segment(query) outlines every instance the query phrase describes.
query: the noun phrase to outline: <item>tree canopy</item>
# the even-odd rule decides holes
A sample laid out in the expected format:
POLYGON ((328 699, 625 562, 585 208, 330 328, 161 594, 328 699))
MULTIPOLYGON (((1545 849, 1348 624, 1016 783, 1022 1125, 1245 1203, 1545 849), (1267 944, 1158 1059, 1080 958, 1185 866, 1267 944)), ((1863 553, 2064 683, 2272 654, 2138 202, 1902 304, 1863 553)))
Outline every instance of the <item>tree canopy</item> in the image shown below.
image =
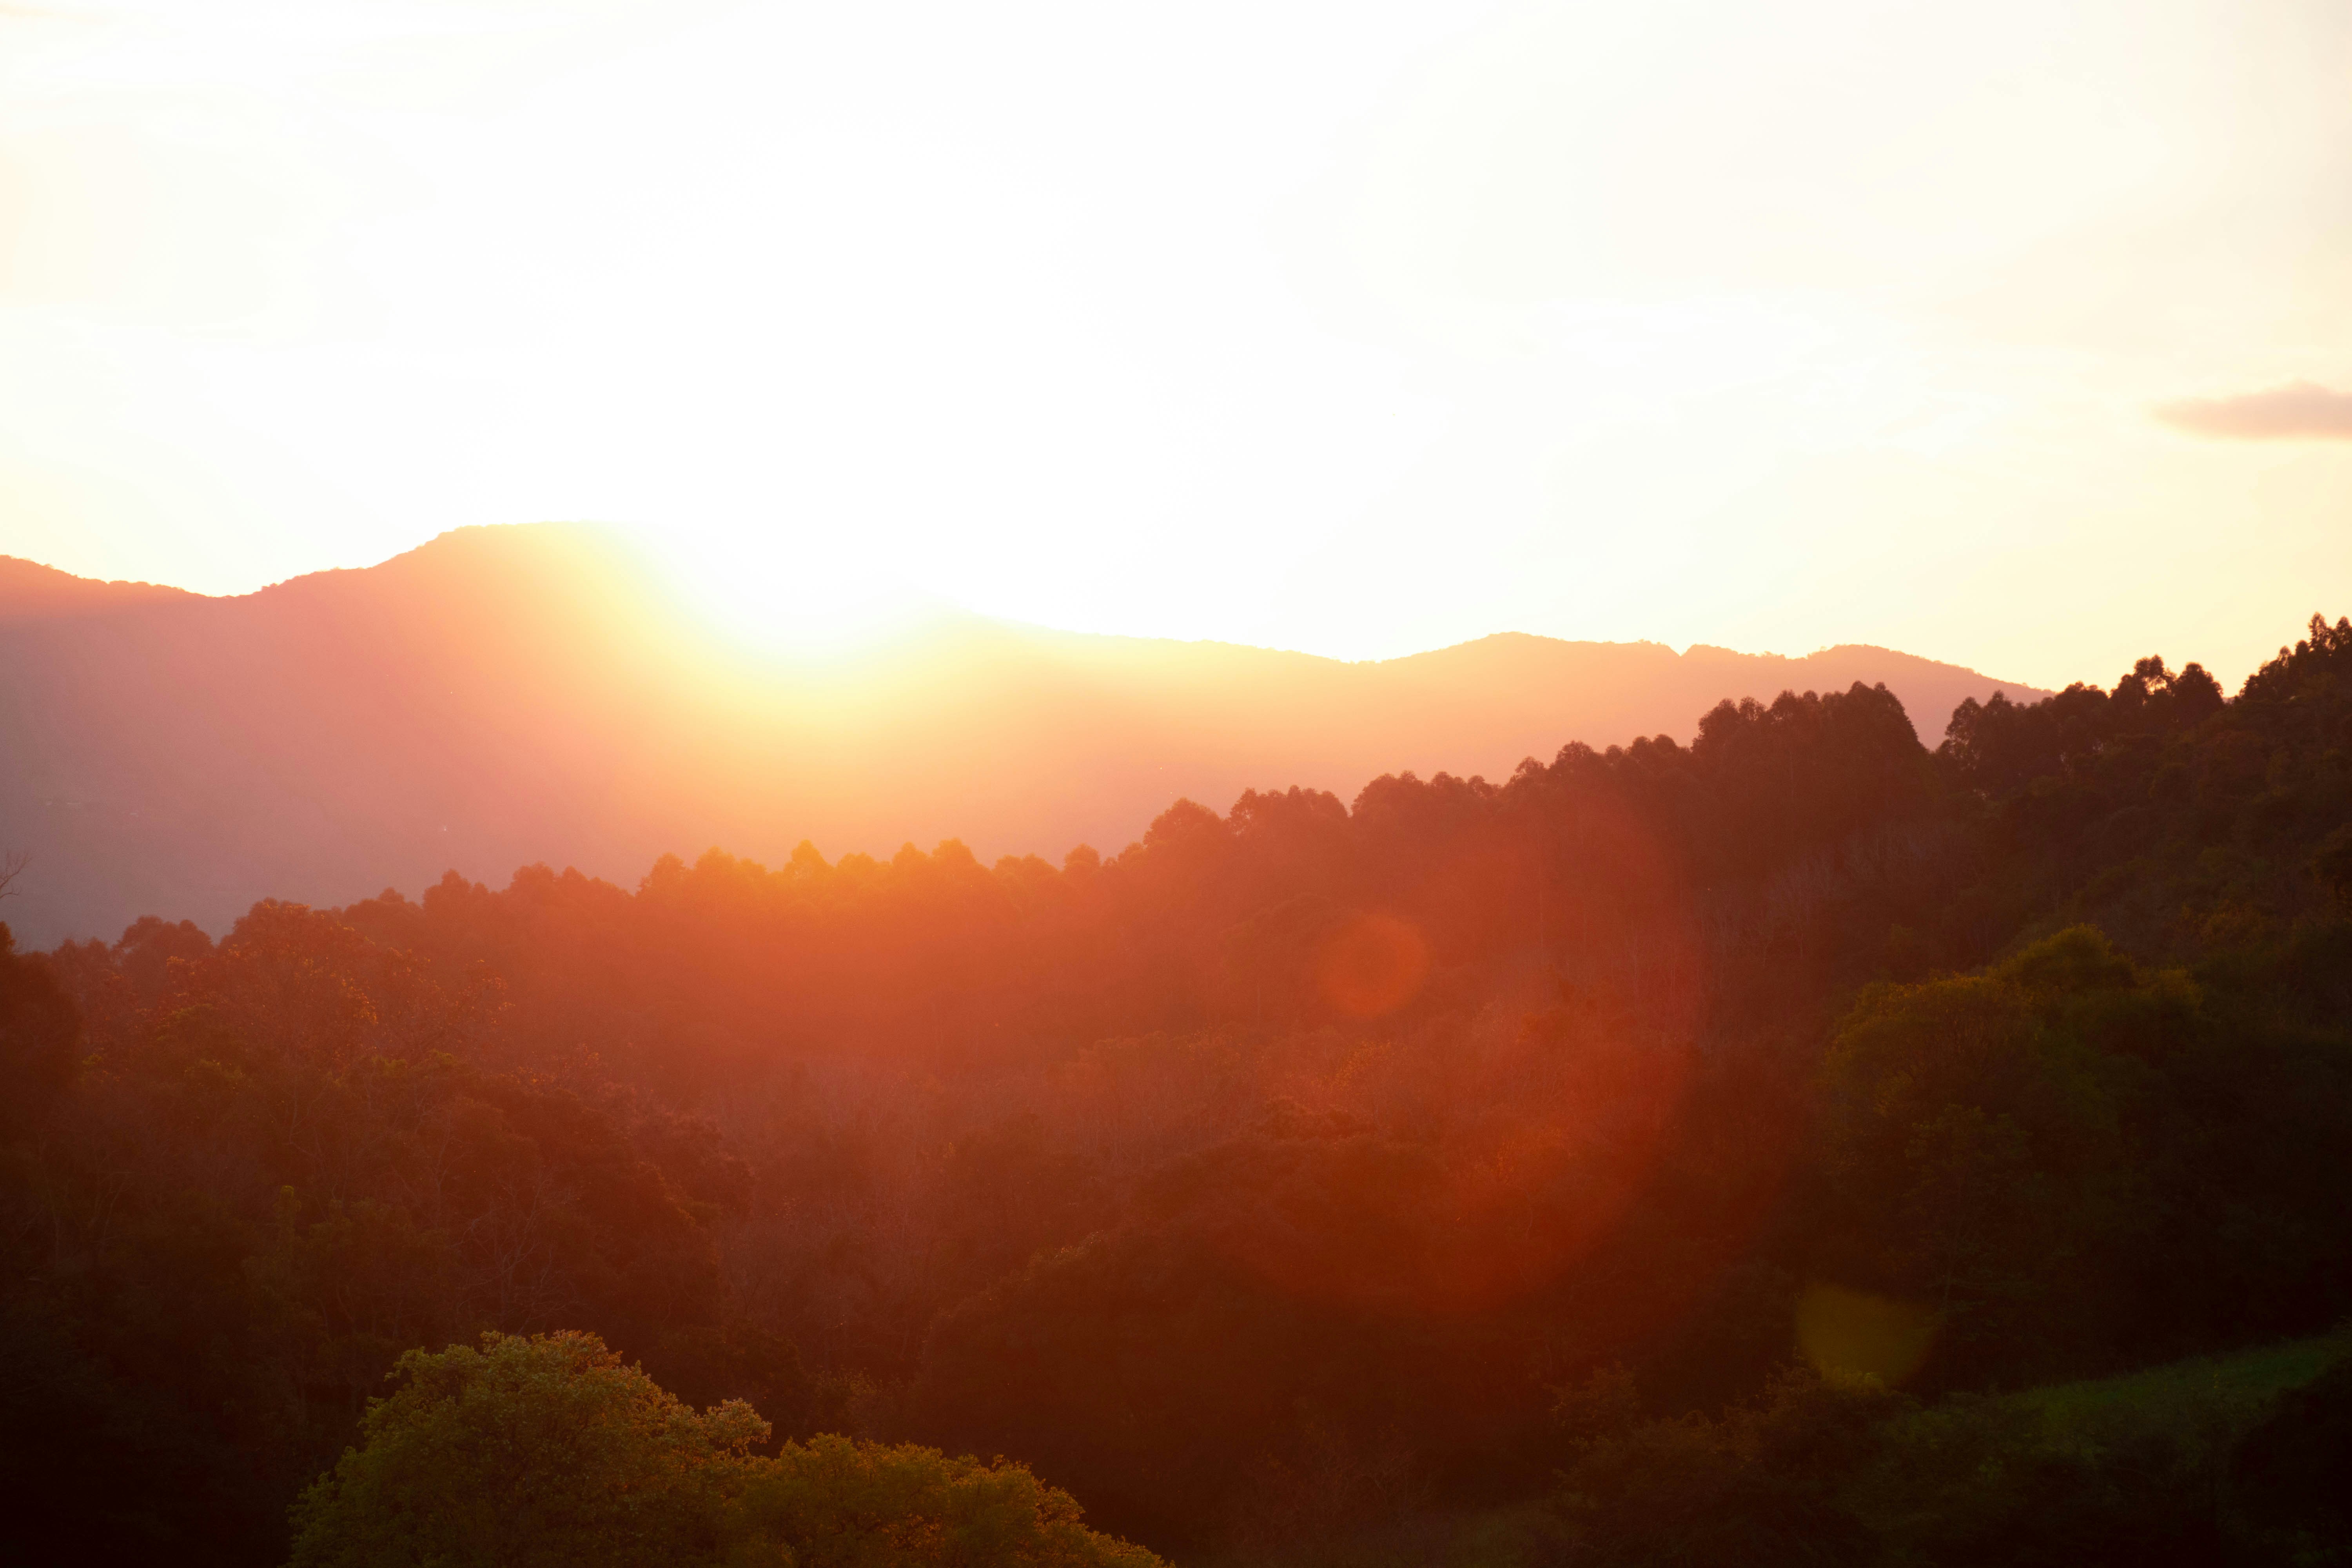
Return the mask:
MULTIPOLYGON (((1692 743, 1570 744, 1503 779, 1384 776, 1349 801, 1292 786, 1170 806, 1123 849, 982 862, 954 842, 888 857, 665 858, 632 889, 544 866, 322 910, 265 900, 220 938, 162 917, 37 954, 0 940, 0 1429, 24 1540, 52 1554, 282 1562, 287 1502, 301 1494, 306 1562, 645 1552, 686 1560, 789 1542, 802 1563, 919 1551, 1114 1553, 1073 1511, 1161 1552, 1271 1551, 1511 1501, 1636 1556, 1729 1551, 1727 1534, 1634 1540, 1637 1497, 1756 1499, 1794 1476, 1863 1557, 1917 1542, 1850 1490, 1918 1436, 1879 1395, 1927 1409, 2325 1332, 2352 1309, 2352 625, 2317 622, 2232 695, 2158 658, 2037 703, 1963 704, 1932 751, 1892 697, 1870 687, 1716 707, 1692 743)), ((2294 1466, 2250 1426, 2194 1465, 2274 1490, 2294 1466)), ((2146 1495, 2035 1447, 2019 1474, 2146 1495)), ((1988 1553, 2032 1511, 2021 1490, 1981 1504, 1988 1553)), ((1953 1415, 1953 1452, 2006 1453, 2007 1427, 1953 1415)), ((2333 1431, 2326 1384, 2280 1419, 2333 1431)))
POLYGON ((694 1411, 586 1332, 484 1337, 480 1346, 405 1352, 394 1367, 399 1389, 369 1405, 361 1439, 294 1507, 293 1568, 402 1568, 423 1563, 528 1568, 537 1564, 646 1568, 780 1561, 812 1568, 1154 1568, 1153 1554, 1086 1529, 1076 1503, 1015 1464, 949 1458, 934 1449, 824 1437, 762 1454, 771 1426, 740 1400, 694 1411))

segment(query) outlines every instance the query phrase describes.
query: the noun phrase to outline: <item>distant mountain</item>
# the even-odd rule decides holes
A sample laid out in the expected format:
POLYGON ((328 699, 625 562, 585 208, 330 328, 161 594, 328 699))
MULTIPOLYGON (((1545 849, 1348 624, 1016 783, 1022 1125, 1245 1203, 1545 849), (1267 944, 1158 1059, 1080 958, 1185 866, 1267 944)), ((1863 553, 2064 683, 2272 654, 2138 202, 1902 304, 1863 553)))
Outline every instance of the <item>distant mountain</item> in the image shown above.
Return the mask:
POLYGON ((767 660, 718 640, 615 541, 591 529, 538 525, 459 531, 371 569, 315 574, 239 597, 214 598, 144 584, 96 583, 0 556, 0 850, 29 851, 33 865, 0 912, 27 942, 117 932, 141 913, 191 918, 217 931, 263 895, 335 903, 395 886, 413 891, 449 869, 500 883, 516 866, 541 860, 632 882, 662 853, 719 847, 774 860, 808 837, 829 857, 958 837, 983 855, 1120 847, 1179 795, 1223 808, 1244 788, 1309 784, 1347 797, 1384 771, 1504 775, 1523 757, 1661 732, 1686 739, 1717 700, 1885 681, 1931 745, 1963 697, 2035 690, 1890 650, 1849 645, 1801 658, 1504 635, 1410 658, 1360 664, 1244 647, 1056 633, 966 616, 943 618, 869 654, 821 668, 767 660))

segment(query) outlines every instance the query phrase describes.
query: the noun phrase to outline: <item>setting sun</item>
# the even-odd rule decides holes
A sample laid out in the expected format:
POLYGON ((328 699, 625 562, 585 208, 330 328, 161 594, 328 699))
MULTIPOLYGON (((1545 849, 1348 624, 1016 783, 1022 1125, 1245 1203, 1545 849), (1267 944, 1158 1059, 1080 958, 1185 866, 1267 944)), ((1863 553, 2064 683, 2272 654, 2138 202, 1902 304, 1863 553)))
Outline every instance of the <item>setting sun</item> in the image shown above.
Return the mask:
POLYGON ((1951 12, 1828 3, 1767 14, 1700 0, 1622 12, 1515 5, 1193 9, 590 4, 61 4, 0 16, 0 182, 11 211, 0 281, 0 547, 82 573, 238 593, 309 569, 368 564, 458 524, 590 517, 663 541, 739 625, 868 626, 929 601, 1042 625, 1389 657, 1498 630, 1801 650, 1838 641, 1889 644, 2052 685, 2134 656, 2140 637, 2194 643, 2234 679, 2268 653, 2305 581, 2344 574, 2347 448, 2321 427, 2282 444, 2188 431, 2153 410, 2347 374, 2331 258, 2352 237, 2324 192, 2352 110, 2343 20, 2327 6, 1999 5, 1951 12), (2042 587, 2078 572, 2105 583, 2093 605, 2042 587))
POLYGON ((2352 1563, 2352 11, 2338 0, 1252 0, 1150 6, 1065 0, 0 0, 0 1563, 227 1568, 2273 1568, 2352 1563))

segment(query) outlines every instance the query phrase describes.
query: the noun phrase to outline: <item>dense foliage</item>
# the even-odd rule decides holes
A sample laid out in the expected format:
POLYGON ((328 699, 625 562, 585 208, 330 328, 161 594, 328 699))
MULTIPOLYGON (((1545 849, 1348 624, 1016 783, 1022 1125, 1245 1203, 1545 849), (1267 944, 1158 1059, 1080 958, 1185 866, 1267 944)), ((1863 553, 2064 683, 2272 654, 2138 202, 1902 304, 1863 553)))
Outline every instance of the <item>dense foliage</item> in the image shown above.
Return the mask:
MULTIPOLYGON (((1509 780, 1381 778, 1349 804, 1303 789, 1247 793, 1224 815, 1179 801, 1123 852, 981 863, 953 842, 890 858, 662 860, 635 889, 530 867, 499 891, 458 879, 330 911, 262 903, 221 941, 159 919, 41 955, 0 949, 0 1317, 10 1348, 0 1419, 26 1535, 75 1554, 282 1561, 287 1504, 365 1437, 300 1516, 312 1561, 423 1560, 320 1554, 321 1509, 381 1483, 434 1381, 588 1342, 519 1338, 403 1363, 419 1348, 591 1331, 688 1403, 630 1394, 709 1470, 883 1464, 858 1438, 1013 1456, 1114 1529, 1167 1551, 1255 1550, 1454 1509, 1557 1495, 1563 1551, 1738 1558, 1728 1535, 1652 1540, 1638 1521, 1664 1512, 1848 1562, 1901 1542, 1855 1491, 1920 1400, 2088 1376, 2327 1329, 2352 1301, 2352 624, 2320 622, 2228 699, 2201 669, 2145 659, 2112 688, 1962 707, 1932 752, 1883 688, 1719 706, 1687 747, 1663 737, 1525 763, 1509 780), (772 1434, 692 1412, 747 1399, 772 1434)), ((2292 1469, 2250 1436, 2246 1497, 2292 1469)), ((982 1482, 951 1467, 905 1493, 982 1482)), ((581 1388, 628 1382, 599 1360, 581 1388)))
POLYGON ((789 1563, 803 1568, 1155 1568, 1152 1554, 1085 1529, 1076 1502, 1011 1463, 985 1465, 909 1445, 890 1447, 828 1436, 760 1454, 771 1426, 740 1400, 696 1412, 586 1333, 514 1338, 489 1332, 480 1350, 408 1351, 395 1364, 401 1388, 372 1405, 362 1423, 363 1441, 305 1493, 295 1510, 295 1568, 384 1568, 417 1563, 508 1568, 789 1563))

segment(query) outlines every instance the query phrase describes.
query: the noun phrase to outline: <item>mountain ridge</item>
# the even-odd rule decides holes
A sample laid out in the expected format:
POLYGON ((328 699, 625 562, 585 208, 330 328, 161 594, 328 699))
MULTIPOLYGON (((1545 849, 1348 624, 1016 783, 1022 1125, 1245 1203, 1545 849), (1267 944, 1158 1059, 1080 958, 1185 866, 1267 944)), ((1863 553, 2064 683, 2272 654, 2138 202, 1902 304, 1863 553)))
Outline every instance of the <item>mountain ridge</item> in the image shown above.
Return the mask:
POLYGON ((1655 643, 1580 643, 1513 631, 1386 660, 1348 662, 1297 651, 1051 630, 955 614, 828 667, 763 658, 729 644, 613 536, 574 524, 457 530, 373 567, 331 569, 228 597, 77 578, 35 563, 0 560, 0 848, 30 852, 34 864, 4 911, 28 942, 115 934, 139 914, 161 913, 219 930, 265 895, 330 904, 459 873, 493 882, 540 860, 633 883, 659 855, 716 847, 778 861, 805 838, 831 855, 957 837, 982 855, 1119 847, 1180 795, 1222 808, 1245 788, 1311 786, 1348 798, 1384 772, 1505 776, 1522 757, 1663 733, 1686 738, 1717 700, 1884 680, 1932 745, 1962 697, 2038 691, 1896 651, 1850 644, 1796 658, 1655 643))

